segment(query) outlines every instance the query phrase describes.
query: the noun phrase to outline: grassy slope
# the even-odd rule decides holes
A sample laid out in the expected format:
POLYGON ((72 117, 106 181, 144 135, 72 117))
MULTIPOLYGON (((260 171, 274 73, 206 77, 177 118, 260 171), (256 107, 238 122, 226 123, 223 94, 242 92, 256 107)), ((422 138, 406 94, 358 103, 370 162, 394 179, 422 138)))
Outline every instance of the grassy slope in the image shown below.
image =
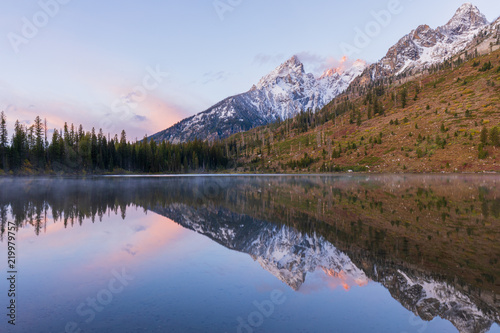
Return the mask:
MULTIPOLYGON (((402 84, 396 83, 385 88, 385 92, 379 99, 386 114, 368 119, 367 113, 368 105, 364 104, 365 96, 349 96, 361 113, 362 125, 350 124, 350 115, 346 114, 337 118, 335 123, 331 120, 322 125, 300 134, 295 130, 287 131, 288 135, 279 135, 285 131, 285 123, 258 128, 232 137, 242 149, 243 153, 238 160, 238 168, 234 171, 243 172, 253 171, 262 172, 319 172, 323 164, 329 168, 336 166, 345 169, 361 169, 367 165, 372 172, 462 172, 500 171, 500 147, 486 146, 489 156, 485 159, 478 159, 478 148, 480 141, 480 132, 484 125, 489 129, 500 124, 500 49, 489 54, 467 62, 455 69, 446 69, 430 75, 420 76, 402 84), (304 157, 305 152, 316 160, 306 168, 286 168, 282 166, 294 160, 298 161, 304 157), (258 137, 263 143, 260 147, 246 148, 242 143, 243 137, 246 143, 258 137), (400 93, 405 87, 408 92, 408 105, 402 109, 400 93), (332 151, 339 148, 339 143, 343 150, 340 158, 332 158, 332 151), (489 60, 494 68, 485 72, 478 71, 489 60), (437 134, 442 139, 446 139, 446 144, 443 149, 435 142, 437 134), (379 137, 382 132, 382 144, 371 144, 368 139, 379 137), (345 152, 346 147, 354 143, 356 147, 345 152), (418 149, 425 155, 419 158, 416 153, 418 149), (472 66, 475 61, 480 61, 480 66, 472 66), (270 142, 270 154, 268 154, 267 142, 270 142), (420 91, 415 101, 417 86, 420 91), (389 125, 397 120, 400 125, 389 125), (426 140, 418 141, 419 134, 426 140), (471 116, 466 116, 466 110, 471 112, 471 116), (446 131, 441 131, 443 124, 446 131)), ((330 112, 346 96, 340 96, 320 112, 330 112)))

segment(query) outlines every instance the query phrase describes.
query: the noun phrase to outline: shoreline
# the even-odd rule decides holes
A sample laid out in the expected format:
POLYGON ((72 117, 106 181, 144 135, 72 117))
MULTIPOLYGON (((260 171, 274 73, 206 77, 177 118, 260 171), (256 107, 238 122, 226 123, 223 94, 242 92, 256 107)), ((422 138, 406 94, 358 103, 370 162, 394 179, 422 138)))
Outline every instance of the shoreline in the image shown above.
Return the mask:
POLYGON ((0 179, 14 178, 166 178, 189 177, 283 177, 306 176, 342 176, 365 175, 390 175, 397 176, 452 175, 500 175, 500 172, 490 171, 466 172, 445 172, 440 172, 339 172, 317 173, 229 173, 225 172, 215 173, 187 173, 165 174, 140 174, 136 173, 94 174, 89 173, 85 174, 54 174, 50 173, 34 174, 0 174, 0 179))

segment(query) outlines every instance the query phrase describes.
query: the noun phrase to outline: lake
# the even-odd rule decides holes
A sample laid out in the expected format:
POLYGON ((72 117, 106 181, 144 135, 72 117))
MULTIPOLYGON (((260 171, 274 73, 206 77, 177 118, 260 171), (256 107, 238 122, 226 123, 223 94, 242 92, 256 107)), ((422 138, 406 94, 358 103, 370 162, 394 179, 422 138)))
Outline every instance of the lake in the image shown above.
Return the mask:
POLYGON ((500 175, 380 175, 284 176, 92 177, 88 178, 44 179, 0 178, 1 256, 2 277, 0 287, 2 313, 0 332, 419 332, 500 332, 500 175))

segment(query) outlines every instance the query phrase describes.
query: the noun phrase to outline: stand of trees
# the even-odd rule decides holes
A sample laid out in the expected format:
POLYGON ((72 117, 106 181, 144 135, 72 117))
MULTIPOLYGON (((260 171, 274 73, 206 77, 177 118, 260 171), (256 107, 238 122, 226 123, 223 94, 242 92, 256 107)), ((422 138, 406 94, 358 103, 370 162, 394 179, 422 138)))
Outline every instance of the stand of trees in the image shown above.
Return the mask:
POLYGON ((81 124, 77 130, 73 124, 69 125, 65 123, 64 128, 60 130, 54 129, 50 143, 47 136, 47 123, 37 116, 32 126, 27 126, 16 121, 13 135, 9 143, 6 125, 7 120, 3 110, 0 114, 0 168, 4 171, 23 172, 81 172, 100 173, 120 170, 145 173, 178 173, 195 171, 200 172, 229 168, 232 162, 228 155, 228 146, 221 142, 215 142, 211 143, 198 140, 186 143, 174 144, 163 142, 159 144, 145 137, 142 141, 133 142, 127 141, 126 132, 122 131, 120 137, 116 135, 112 137, 105 135, 101 129, 97 133, 94 128, 89 132, 85 132, 81 124))

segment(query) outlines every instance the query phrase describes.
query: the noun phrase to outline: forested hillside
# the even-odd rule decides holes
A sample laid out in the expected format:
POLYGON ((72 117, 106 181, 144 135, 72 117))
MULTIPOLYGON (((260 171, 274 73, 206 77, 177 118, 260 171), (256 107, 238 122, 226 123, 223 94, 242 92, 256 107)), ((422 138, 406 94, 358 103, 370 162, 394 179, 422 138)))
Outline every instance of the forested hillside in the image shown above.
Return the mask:
POLYGON ((430 68, 427 73, 408 77, 392 78, 372 83, 366 86, 351 86, 348 91, 335 99, 318 113, 304 112, 291 120, 252 130, 232 137, 228 140, 239 148, 236 171, 289 172, 370 171, 375 172, 463 172, 500 171, 500 141, 499 137, 500 117, 500 50, 484 56, 473 54, 465 55, 430 68))

